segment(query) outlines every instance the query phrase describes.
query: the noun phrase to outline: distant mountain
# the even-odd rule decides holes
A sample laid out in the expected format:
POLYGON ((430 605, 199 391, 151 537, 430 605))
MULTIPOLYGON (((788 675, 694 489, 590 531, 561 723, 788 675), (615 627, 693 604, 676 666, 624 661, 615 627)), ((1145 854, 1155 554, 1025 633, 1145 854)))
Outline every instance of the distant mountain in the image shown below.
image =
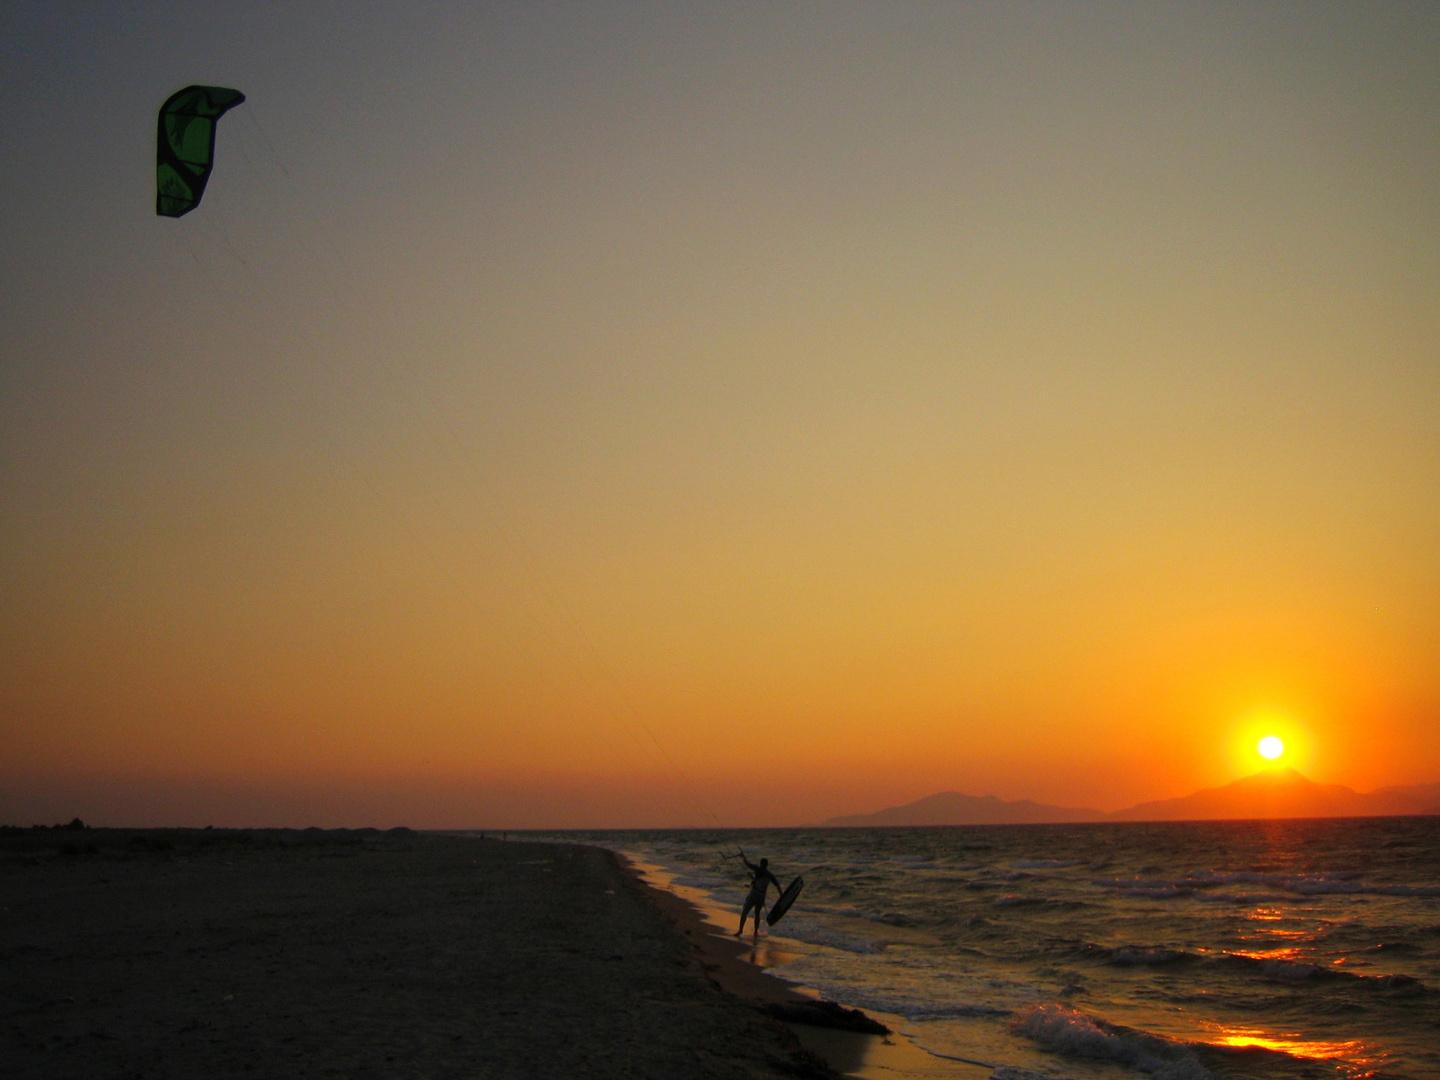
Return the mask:
POLYGON ((906 805, 884 809, 872 814, 839 817, 823 822, 823 826, 838 827, 1053 823, 1105 820, 1106 815, 1098 811, 1046 805, 1029 800, 1007 801, 992 795, 978 797, 952 792, 943 792, 906 805))
POLYGON ((1364 795, 1342 785, 1315 783, 1292 768, 1261 772, 1221 787, 1198 791, 1184 797, 1148 802, 1110 814, 1088 809, 1052 806, 1028 800, 1006 801, 992 795, 977 797, 949 791, 869 814, 836 817, 821 824, 834 827, 1018 824, 1108 821, 1155 821, 1427 815, 1440 815, 1440 784, 1384 788, 1364 795))
POLYGON ((1393 789, 1361 794, 1343 785, 1315 783, 1292 768, 1258 773, 1222 787, 1202 790, 1183 797, 1149 802, 1109 815, 1111 821, 1145 821, 1326 817, 1358 817, 1424 814, 1433 810, 1430 803, 1393 789))
POLYGON ((1402 786, 1392 786, 1379 789, 1371 794, 1380 795, 1397 795, 1409 798, 1428 807, 1428 813, 1440 815, 1440 783, 1433 784, 1402 786))

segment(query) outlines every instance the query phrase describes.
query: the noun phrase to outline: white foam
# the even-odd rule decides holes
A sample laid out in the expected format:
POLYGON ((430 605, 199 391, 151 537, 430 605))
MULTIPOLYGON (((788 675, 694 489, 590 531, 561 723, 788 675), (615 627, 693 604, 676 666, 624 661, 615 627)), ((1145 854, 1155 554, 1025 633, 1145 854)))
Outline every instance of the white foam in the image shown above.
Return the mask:
POLYGON ((1030 1010, 1016 1023, 1016 1030, 1051 1051, 1072 1056, 1117 1062, 1148 1073, 1160 1080, 1211 1080, 1211 1076, 1188 1047, 1151 1035, 1101 1025, 1084 1013, 1056 1004, 1046 1004, 1030 1010))

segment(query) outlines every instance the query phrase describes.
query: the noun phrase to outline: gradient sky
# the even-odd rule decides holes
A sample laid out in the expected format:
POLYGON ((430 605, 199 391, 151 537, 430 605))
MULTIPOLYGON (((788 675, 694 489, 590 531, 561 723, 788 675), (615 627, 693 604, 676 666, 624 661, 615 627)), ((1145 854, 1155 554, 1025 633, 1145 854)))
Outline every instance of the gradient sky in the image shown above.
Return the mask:
POLYGON ((1357 787, 1440 781, 1440 8, 1432 3, 188 4, 9 3, 0 22, 0 821, 85 817, 100 824, 397 824, 480 827, 803 823, 953 790, 1111 809, 1229 781, 1260 767, 1254 739, 1277 731, 1307 776, 1357 787), (179 222, 153 216, 155 110, 189 82, 236 86, 250 99, 220 122, 216 171, 202 207, 179 222))

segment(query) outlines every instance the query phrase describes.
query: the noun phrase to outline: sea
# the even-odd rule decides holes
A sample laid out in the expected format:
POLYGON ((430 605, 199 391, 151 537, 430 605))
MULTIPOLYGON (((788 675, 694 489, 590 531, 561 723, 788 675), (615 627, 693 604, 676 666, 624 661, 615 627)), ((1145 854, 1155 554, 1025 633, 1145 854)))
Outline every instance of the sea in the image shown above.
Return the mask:
POLYGON ((764 856, 783 883, 803 874, 805 885, 797 905, 763 938, 774 974, 843 1004, 896 1018, 902 1034, 935 1058, 985 1066, 996 1080, 1400 1077, 1440 1080, 1440 818, 1412 818, 836 829, 613 831, 547 835, 610 847, 737 921, 749 878, 732 854, 741 846, 753 861, 764 856))

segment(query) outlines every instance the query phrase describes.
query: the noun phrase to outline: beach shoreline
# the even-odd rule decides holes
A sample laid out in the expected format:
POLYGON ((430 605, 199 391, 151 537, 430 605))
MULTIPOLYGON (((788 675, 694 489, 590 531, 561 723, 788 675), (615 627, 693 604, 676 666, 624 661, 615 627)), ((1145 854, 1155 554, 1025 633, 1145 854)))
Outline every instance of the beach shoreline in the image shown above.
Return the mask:
MULTIPOLYGON (((797 956, 773 945, 769 928, 757 938, 752 935, 734 936, 727 928, 729 919, 739 917, 697 891, 676 885, 662 868, 615 849, 605 849, 615 855, 623 869, 647 888, 650 899, 695 946, 706 974, 726 993, 759 1006, 810 1006, 822 999, 818 991, 799 983, 788 981, 770 973, 770 968, 784 965, 797 956)), ((892 1028, 889 1036, 788 1021, 787 1025, 806 1049, 824 1059, 837 1073, 862 1080, 989 1080, 992 1067, 931 1054, 899 1031, 906 1024, 903 1017, 869 1012, 866 1016, 892 1028)))
MULTIPOLYGON (((754 951, 753 936, 743 938, 730 935, 698 904, 670 889, 647 882, 643 870, 623 853, 607 849, 623 871, 634 876, 650 901, 695 948, 699 964, 708 977, 722 992, 763 1009, 767 1006, 806 1006, 818 1001, 819 994, 779 978, 745 955, 754 951)), ((857 1076, 865 1066, 885 1057, 890 1065, 886 1073, 899 1077, 908 1074, 894 1069, 899 1043, 883 1036, 795 1022, 785 1022, 805 1049, 821 1058, 840 1076, 857 1076)))
POLYGON ((678 897, 650 885, 608 849, 392 830, 6 830, 0 836, 0 1042, 12 1078, 347 1076, 617 1077, 832 1078, 837 1074, 757 1005, 804 996, 746 962, 705 928, 697 911, 678 897))
POLYGON ((694 900, 682 895, 675 889, 655 884, 648 880, 646 870, 623 852, 602 848, 615 858, 619 870, 634 877, 649 899, 693 945, 702 959, 702 966, 709 977, 728 993, 742 999, 760 1003, 799 1004, 815 1000, 796 985, 769 974, 765 965, 744 958, 744 954, 753 949, 753 936, 737 937, 726 934, 717 920, 707 917, 707 912, 694 900))

